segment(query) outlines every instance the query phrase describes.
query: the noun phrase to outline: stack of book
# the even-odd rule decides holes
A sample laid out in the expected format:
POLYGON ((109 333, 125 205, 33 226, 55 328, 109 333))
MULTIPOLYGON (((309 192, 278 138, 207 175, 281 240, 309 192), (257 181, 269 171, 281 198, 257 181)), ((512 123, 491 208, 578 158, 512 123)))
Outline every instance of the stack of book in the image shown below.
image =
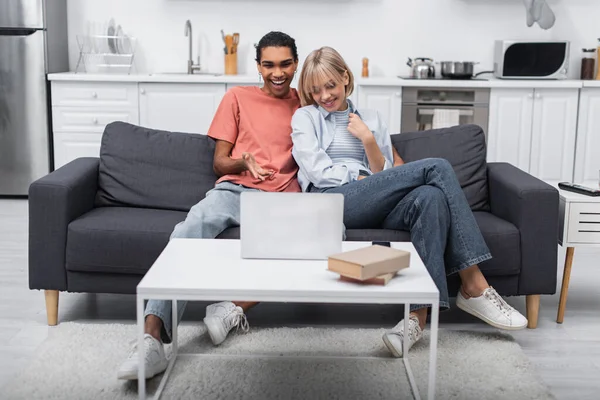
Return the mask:
POLYGON ((340 274, 340 279, 346 281, 385 285, 401 270, 410 266, 410 252, 379 245, 374 245, 329 256, 328 261, 328 270, 335 272, 340 274))

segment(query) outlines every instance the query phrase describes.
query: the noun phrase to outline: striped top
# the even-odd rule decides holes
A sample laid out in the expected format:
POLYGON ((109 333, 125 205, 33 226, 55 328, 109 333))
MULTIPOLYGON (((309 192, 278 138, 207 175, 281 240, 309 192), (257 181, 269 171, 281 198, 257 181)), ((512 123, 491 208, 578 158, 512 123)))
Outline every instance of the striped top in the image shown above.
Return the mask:
POLYGON ((362 142, 348 131, 350 107, 345 110, 333 112, 331 116, 334 123, 335 129, 334 136, 332 141, 326 152, 331 159, 334 165, 343 164, 355 164, 360 169, 368 171, 369 169, 364 163, 366 154, 362 142))

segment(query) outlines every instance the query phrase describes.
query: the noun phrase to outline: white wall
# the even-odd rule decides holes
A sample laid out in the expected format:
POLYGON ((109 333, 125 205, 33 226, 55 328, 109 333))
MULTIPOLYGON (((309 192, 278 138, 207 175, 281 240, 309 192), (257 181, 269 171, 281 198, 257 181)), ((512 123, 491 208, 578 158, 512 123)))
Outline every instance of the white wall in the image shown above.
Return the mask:
POLYGON ((241 36, 238 74, 255 74, 254 45, 269 30, 281 30, 296 38, 301 61, 312 49, 329 44, 339 50, 349 63, 354 72, 360 74, 362 57, 370 58, 371 76, 385 76, 406 75, 410 70, 405 64, 407 57, 427 56, 439 60, 479 61, 477 71, 492 69, 493 41, 497 39, 517 39, 572 40, 570 76, 579 78, 581 47, 595 47, 600 33, 596 25, 600 14, 600 0, 548 0, 557 16, 556 26, 545 32, 536 24, 529 29, 525 23, 525 10, 521 0, 254 0, 68 0, 71 69, 75 68, 78 52, 75 35, 87 33, 88 21, 105 22, 112 17, 130 34, 138 38, 137 66, 139 72, 185 71, 189 45, 183 31, 186 18, 192 21, 194 36, 194 59, 199 47, 202 67, 213 72, 223 72, 223 45, 219 29, 228 33, 239 32, 241 36))

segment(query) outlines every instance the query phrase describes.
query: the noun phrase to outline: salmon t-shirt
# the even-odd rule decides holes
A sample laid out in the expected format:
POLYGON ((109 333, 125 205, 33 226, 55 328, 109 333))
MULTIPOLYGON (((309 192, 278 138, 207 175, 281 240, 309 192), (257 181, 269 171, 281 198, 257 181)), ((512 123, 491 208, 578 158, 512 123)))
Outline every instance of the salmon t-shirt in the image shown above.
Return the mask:
POLYGON ((292 155, 291 120, 294 113, 300 106, 300 101, 296 90, 291 88, 288 97, 282 98, 275 98, 263 92, 258 86, 234 87, 226 92, 218 108, 208 131, 208 136, 214 139, 227 141, 233 144, 231 157, 239 160, 244 152, 251 153, 262 168, 275 170, 274 176, 263 181, 256 179, 246 170, 242 173, 222 176, 217 182, 228 181, 248 187, 271 192, 301 192, 297 179, 298 167, 292 155))

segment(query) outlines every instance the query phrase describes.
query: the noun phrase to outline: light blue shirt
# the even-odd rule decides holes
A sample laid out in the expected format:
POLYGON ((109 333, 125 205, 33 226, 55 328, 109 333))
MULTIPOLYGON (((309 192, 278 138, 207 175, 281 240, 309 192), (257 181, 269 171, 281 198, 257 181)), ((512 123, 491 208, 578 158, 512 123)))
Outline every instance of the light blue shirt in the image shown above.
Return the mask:
MULTIPOLYGON (((320 106, 310 105, 298 109, 292 117, 292 139, 293 143, 292 154, 299 167, 298 180, 302 190, 306 191, 311 182, 317 188, 336 187, 357 180, 361 169, 358 163, 335 164, 329 156, 327 150, 331 144, 335 135, 336 123, 333 115, 320 106)), ((385 159, 383 170, 393 167, 393 157, 391 139, 385 123, 377 111, 368 109, 358 111, 350 100, 347 101, 351 112, 358 115, 373 134, 378 145, 385 159)), ((366 152, 362 163, 370 168, 366 152)), ((372 173, 369 169, 368 173, 372 173)))

